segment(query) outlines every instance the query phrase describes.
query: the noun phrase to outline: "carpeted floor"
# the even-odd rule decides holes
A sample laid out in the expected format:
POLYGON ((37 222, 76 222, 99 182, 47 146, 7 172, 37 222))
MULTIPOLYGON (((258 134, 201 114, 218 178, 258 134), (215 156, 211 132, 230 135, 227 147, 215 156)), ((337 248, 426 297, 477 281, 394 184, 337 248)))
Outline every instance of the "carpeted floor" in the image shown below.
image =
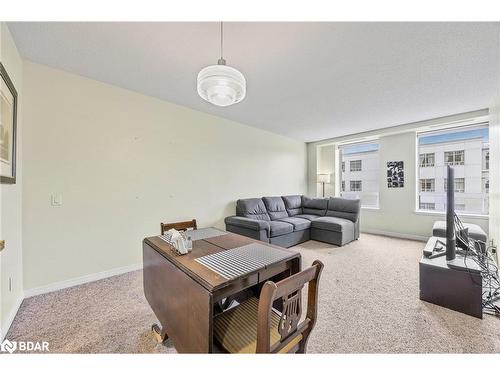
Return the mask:
MULTIPOLYGON (((308 345, 308 353, 412 353, 435 352, 445 353, 482 352, 500 352, 500 319, 488 315, 482 320, 420 301, 418 297, 418 264, 423 246, 420 242, 363 234, 359 240, 340 248, 311 240, 294 248, 302 252, 304 268, 315 259, 323 260, 325 267, 320 284, 320 304, 317 324, 308 345)), ((157 344, 150 333, 150 326, 156 319, 143 295, 141 271, 136 271, 122 275, 51 293, 30 298, 24 301, 6 338, 13 340, 49 341, 51 352, 80 353, 174 353, 175 349, 169 339, 165 345, 157 344)))

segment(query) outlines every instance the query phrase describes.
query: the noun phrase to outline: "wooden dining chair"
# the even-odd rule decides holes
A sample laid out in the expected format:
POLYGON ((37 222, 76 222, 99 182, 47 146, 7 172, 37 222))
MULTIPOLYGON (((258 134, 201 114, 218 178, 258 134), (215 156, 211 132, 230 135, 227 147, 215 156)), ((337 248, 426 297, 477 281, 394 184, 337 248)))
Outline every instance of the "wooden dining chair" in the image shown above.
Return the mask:
POLYGON ((226 351, 233 353, 305 353, 309 336, 316 322, 318 301, 318 283, 324 264, 318 260, 314 260, 312 266, 277 283, 268 280, 262 287, 259 299, 252 297, 239 305, 214 317, 214 336, 226 351), (305 318, 299 323, 302 313, 302 289, 308 282, 307 312, 305 318), (282 303, 282 312, 273 309, 273 303, 281 298, 282 303))
POLYGON ((167 231, 171 229, 175 229, 179 231, 184 231, 191 228, 193 229, 197 229, 197 224, 196 219, 192 219, 191 221, 178 222, 172 223, 161 223, 161 233, 162 235, 167 231))

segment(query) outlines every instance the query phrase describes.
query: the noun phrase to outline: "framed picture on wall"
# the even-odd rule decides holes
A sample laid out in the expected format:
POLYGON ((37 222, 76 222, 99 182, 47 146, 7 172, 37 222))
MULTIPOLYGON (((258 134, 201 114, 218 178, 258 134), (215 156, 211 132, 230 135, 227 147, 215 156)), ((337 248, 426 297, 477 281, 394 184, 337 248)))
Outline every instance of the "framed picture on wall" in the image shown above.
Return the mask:
POLYGON ((400 188, 404 187, 404 161, 388 161, 387 164, 387 178, 388 188, 400 188))
POLYGON ((16 181, 16 146, 17 112, 17 101, 18 99, 17 92, 11 80, 2 63, 0 61, 0 183, 14 184, 16 181))

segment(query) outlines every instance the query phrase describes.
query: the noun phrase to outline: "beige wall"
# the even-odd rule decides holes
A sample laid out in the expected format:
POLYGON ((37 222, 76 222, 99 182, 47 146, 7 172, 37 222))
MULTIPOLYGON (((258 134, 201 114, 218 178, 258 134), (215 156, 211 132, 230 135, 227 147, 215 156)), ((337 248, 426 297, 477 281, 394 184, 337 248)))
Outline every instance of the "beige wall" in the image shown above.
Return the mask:
MULTIPOLYGON (((0 184, 0 238, 6 240, 6 247, 0 254, 0 341, 8 329, 23 298, 22 238, 22 144, 18 140, 17 147, 17 184, 0 184), (12 290, 9 290, 9 279, 11 279, 12 290)), ((4 23, 0 23, 0 60, 8 73, 18 93, 18 109, 17 132, 18 139, 22 138, 23 106, 23 80, 22 61, 7 27, 4 23)))
MULTIPOLYGON (((363 135, 356 135, 350 136, 353 140, 360 137, 377 138, 379 143, 379 209, 362 209, 361 220, 361 230, 365 232, 378 233, 413 238, 428 238, 431 234, 434 221, 439 220, 444 220, 445 216, 437 213, 425 214, 415 212, 416 202, 416 129, 425 126, 432 126, 445 120, 440 119, 419 123, 406 125, 396 128, 383 129, 379 131, 367 133, 363 135), (404 161, 405 184, 404 188, 388 188, 386 182, 386 161, 404 161)), ((350 137, 341 138, 308 144, 308 155, 315 160, 309 160, 308 165, 310 169, 321 151, 317 150, 318 146, 334 142, 347 142, 350 137)), ((470 217, 461 217, 464 221, 480 225, 488 233, 488 218, 470 217)), ((487 111, 477 111, 473 113, 449 117, 448 121, 458 121, 465 118, 488 114, 487 111)), ((309 187, 309 194, 314 195, 315 191, 310 182, 309 187)), ((311 176, 314 171, 308 172, 311 176)))
POLYGON ((31 289, 141 262, 141 241, 144 237, 158 234, 160 222, 197 218, 201 226, 217 226, 224 229, 223 218, 235 212, 235 200, 243 197, 303 193, 306 189, 306 147, 303 143, 200 112, 33 63, 25 62, 25 129, 23 143, 25 156, 23 208, 25 289, 31 289), (63 206, 51 207, 52 193, 62 194, 63 206))

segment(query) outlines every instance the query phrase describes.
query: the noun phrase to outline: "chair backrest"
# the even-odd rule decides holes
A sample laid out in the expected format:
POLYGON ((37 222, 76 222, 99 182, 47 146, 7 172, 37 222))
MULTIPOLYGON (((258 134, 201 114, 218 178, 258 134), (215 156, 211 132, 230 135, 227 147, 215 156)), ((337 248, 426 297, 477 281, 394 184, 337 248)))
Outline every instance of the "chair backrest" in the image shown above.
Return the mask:
POLYGON ((179 231, 184 231, 190 228, 195 229, 197 229, 197 226, 196 219, 192 219, 191 221, 178 222, 172 223, 161 223, 161 233, 162 235, 167 231, 171 229, 175 229, 179 231))
POLYGON ((281 281, 275 283, 271 281, 266 282, 262 288, 259 300, 258 313, 257 338, 256 353, 278 353, 287 347, 287 351, 305 353, 307 342, 310 334, 316 322, 317 316, 318 294, 318 284, 321 272, 324 266, 321 261, 315 259, 312 266, 281 281), (282 310, 278 328, 278 331, 281 337, 280 341, 271 347, 270 339, 271 323, 271 317, 273 304, 277 299, 281 299, 282 310), (308 282, 308 290, 307 311, 305 319, 299 323, 302 313, 302 289, 308 282), (290 347, 290 343, 295 342, 300 334, 302 336, 298 344, 290 347))

